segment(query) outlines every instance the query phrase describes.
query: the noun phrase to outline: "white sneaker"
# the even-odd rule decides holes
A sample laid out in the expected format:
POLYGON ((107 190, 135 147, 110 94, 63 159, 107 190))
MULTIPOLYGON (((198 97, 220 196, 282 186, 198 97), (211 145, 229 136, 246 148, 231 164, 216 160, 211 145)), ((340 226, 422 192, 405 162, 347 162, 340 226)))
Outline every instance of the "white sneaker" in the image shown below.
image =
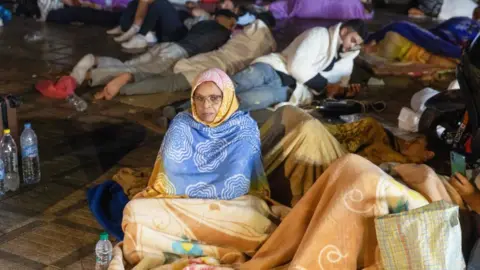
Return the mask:
POLYGON ((38 0, 37 3, 40 13, 40 21, 46 21, 47 16, 50 11, 59 9, 64 7, 64 6, 63 2, 54 0, 38 0))
POLYGON ((123 32, 120 26, 118 26, 114 28, 107 31, 105 32, 109 35, 118 35, 123 34, 123 32))
POLYGON ((87 71, 91 69, 95 64, 95 56, 92 54, 87 54, 76 64, 72 71, 70 75, 71 76, 75 79, 78 85, 82 84, 85 78, 87 71))
POLYGON ((149 31, 151 32, 148 32, 145 36, 145 38, 148 44, 152 44, 157 43, 158 40, 156 36, 153 32, 149 31))
POLYGON ((139 31, 139 27, 134 25, 128 31, 124 33, 120 36, 114 38, 115 41, 119 43, 122 43, 127 41, 134 37, 138 32, 139 31))
POLYGON ((122 42, 122 47, 126 49, 143 49, 147 47, 148 46, 148 42, 147 41, 143 35, 137 34, 127 42, 123 43, 122 42))

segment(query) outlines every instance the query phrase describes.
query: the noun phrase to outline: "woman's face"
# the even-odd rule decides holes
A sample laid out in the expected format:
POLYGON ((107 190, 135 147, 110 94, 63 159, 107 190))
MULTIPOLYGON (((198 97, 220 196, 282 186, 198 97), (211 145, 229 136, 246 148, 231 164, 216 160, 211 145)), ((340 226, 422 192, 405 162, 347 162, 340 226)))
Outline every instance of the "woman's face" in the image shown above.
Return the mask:
POLYGON ((195 107, 197 115, 202 121, 206 123, 210 123, 214 121, 217 114, 222 103, 223 95, 222 91, 218 87, 214 82, 204 82, 196 88, 193 96, 193 100, 195 103, 195 107))

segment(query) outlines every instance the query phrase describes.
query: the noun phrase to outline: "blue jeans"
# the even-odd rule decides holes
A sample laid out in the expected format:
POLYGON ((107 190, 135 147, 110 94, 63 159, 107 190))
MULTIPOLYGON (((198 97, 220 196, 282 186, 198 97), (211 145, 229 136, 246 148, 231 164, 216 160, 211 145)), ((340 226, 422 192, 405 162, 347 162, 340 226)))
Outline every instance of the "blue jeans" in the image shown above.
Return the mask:
MULTIPOLYGON (((145 35, 151 31, 155 31, 157 37, 159 41, 176 41, 182 39, 188 31, 183 24, 178 13, 173 5, 166 0, 155 0, 149 4, 148 10, 138 34, 145 35)), ((124 32, 126 31, 132 26, 137 8, 140 0, 133 0, 128 4, 121 17, 119 24, 124 32)))
POLYGON ((235 85, 236 94, 239 100, 240 104, 239 110, 244 111, 250 111, 262 109, 278 103, 287 101, 288 97, 288 87, 282 86, 282 82, 280 77, 273 67, 264 63, 255 63, 242 71, 234 75, 232 79, 235 85))

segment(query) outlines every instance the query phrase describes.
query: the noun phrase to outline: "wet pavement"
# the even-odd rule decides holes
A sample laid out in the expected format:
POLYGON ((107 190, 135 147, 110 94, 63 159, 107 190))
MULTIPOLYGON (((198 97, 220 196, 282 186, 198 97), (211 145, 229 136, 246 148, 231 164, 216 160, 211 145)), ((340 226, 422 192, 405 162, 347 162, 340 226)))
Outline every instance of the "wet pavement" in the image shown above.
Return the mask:
MULTIPOLYGON (((91 104, 86 113, 77 113, 62 100, 52 100, 44 98, 33 89, 33 84, 40 79, 55 79, 64 74, 86 53, 91 53, 128 59, 130 55, 123 53, 115 42, 104 34, 105 29, 91 26, 83 26, 44 24, 21 18, 15 18, 10 24, 0 29, 0 94, 17 94, 23 101, 18 113, 20 124, 30 121, 39 138, 42 174, 42 183, 31 186, 22 186, 20 190, 0 198, 0 269, 94 269, 94 247, 101 229, 90 213, 85 196, 86 188, 110 178, 121 167, 152 166, 162 138, 162 130, 155 125, 156 112, 146 106, 135 106, 117 101, 90 103, 95 89, 81 87, 77 92, 91 104), (36 42, 25 42, 24 36, 38 31, 44 40, 36 42)), ((401 107, 407 105, 412 94, 424 86, 420 83, 404 78, 385 78, 386 87, 372 88, 362 95, 367 100, 386 100, 389 108, 379 116, 394 124, 401 107)), ((275 33, 280 49, 286 46, 297 34, 310 27, 335 23, 330 21, 295 21, 280 22, 275 33)), ((377 18, 371 22, 372 29, 376 29, 389 22, 406 17, 383 11, 376 14, 377 18)), ((356 67, 353 79, 357 81, 366 81, 370 76, 368 72, 356 67)), ((252 114, 259 122, 263 122, 271 112, 263 111, 252 114)), ((166 94, 162 101, 167 104, 176 98, 166 94)), ((432 25, 431 21, 423 21, 422 25, 432 25)))

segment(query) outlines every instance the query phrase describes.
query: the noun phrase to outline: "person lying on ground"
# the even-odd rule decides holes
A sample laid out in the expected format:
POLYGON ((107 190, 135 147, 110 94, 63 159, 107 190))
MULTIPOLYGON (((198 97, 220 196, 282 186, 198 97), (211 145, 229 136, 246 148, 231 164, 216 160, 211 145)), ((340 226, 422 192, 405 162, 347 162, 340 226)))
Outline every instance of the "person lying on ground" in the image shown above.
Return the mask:
POLYGON ((392 61, 409 62, 414 62, 434 65, 447 68, 453 68, 457 65, 463 49, 468 44, 475 38, 480 31, 480 22, 466 17, 456 17, 448 20, 429 30, 420 27, 410 22, 403 21, 390 24, 380 30, 369 36, 364 47, 365 53, 377 55, 392 61))
POLYGON ((113 79, 120 74, 128 74, 141 80, 155 74, 159 74, 172 69, 173 65, 181 59, 191 57, 201 53, 209 52, 218 48, 227 42, 235 25, 236 19, 236 15, 228 10, 218 10, 214 20, 203 21, 196 24, 181 41, 173 42, 165 42, 156 45, 150 49, 145 54, 123 63, 120 60, 108 57, 96 57, 91 54, 86 55, 78 63, 73 70, 71 74, 76 80, 79 85, 82 84, 85 78, 94 86, 103 85, 108 83, 108 87, 113 87, 118 80, 113 79), (114 83, 109 84, 110 80, 114 83))
POLYGON ((128 4, 127 8, 123 13, 118 26, 107 31, 107 34, 114 35, 120 35, 113 39, 117 42, 122 43, 122 47, 126 49, 143 49, 147 47, 149 42, 154 43, 158 40, 163 42, 166 41, 176 41, 181 39, 186 34, 187 30, 180 18, 179 14, 173 5, 167 0, 134 0, 128 4), (155 37, 151 32, 155 32, 155 37))
POLYGON ((256 58, 269 53, 275 50, 276 44, 270 29, 275 25, 275 21, 270 13, 263 13, 258 15, 258 19, 253 23, 231 37, 229 41, 217 50, 178 61, 175 65, 173 71, 155 75, 145 79, 138 78, 128 73, 121 74, 113 80, 103 89, 102 93, 97 93, 97 98, 110 100, 120 93, 124 95, 129 95, 152 94, 165 92, 186 91, 190 89, 195 78, 203 71, 210 68, 218 68, 231 75, 243 69, 256 58))
POLYGON ((237 87, 241 109, 247 111, 263 109, 276 104, 288 101, 295 105, 305 104, 312 100, 312 93, 329 97, 337 96, 350 97, 355 95, 361 86, 357 85, 349 89, 344 90, 348 84, 353 68, 353 62, 359 51, 367 33, 366 26, 362 20, 352 20, 331 26, 330 28, 316 27, 306 31, 299 36, 284 50, 280 53, 274 53, 256 59, 250 67, 234 75, 233 80, 237 87), (294 89, 292 96, 288 94, 294 89))
POLYGON ((417 0, 418 6, 412 8, 408 10, 408 15, 412 17, 423 17, 427 16, 440 19, 441 20, 447 20, 454 17, 471 17, 473 12, 473 18, 478 21, 479 17, 476 17, 474 11, 478 5, 475 0, 417 0))
MULTIPOLYGON (((264 12, 267 10, 257 12, 249 8, 249 6, 240 5, 236 5, 233 1, 229 0, 222 0, 218 2, 216 9, 227 9, 233 12, 238 15, 237 25, 241 26, 245 26, 251 23, 256 20, 256 14, 264 12)), ((185 5, 190 14, 191 17, 186 19, 184 22, 187 28, 191 28, 194 24, 200 21, 210 19, 213 15, 203 9, 199 7, 197 3, 191 1, 187 1, 185 5)))

